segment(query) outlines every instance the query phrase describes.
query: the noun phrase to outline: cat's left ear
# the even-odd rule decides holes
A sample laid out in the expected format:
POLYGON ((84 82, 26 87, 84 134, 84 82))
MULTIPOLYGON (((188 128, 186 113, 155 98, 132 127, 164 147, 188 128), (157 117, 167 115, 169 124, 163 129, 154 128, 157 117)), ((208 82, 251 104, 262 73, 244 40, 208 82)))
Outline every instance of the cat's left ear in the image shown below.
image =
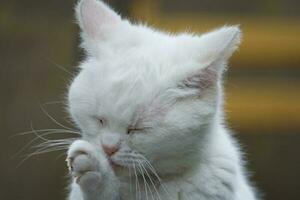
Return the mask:
POLYGON ((220 29, 207 33, 203 35, 199 38, 198 47, 197 46, 198 52, 197 59, 200 64, 206 66, 210 66, 215 62, 222 61, 226 61, 233 53, 237 48, 240 43, 241 36, 241 32, 238 26, 233 26, 229 27, 224 27, 220 29))
POLYGON ((238 26, 232 26, 230 27, 225 27, 205 34, 193 41, 187 46, 188 52, 195 61, 197 66, 192 67, 192 69, 187 69, 184 80, 180 82, 180 87, 202 90, 215 85, 225 69, 228 58, 230 57, 237 48, 240 43, 241 32, 238 26))
POLYGON ((98 39, 104 36, 106 35, 104 34, 109 34, 109 31, 119 24, 122 21, 120 16, 114 11, 102 2, 103 1, 97 0, 80 0, 76 7, 76 17, 83 34, 84 37, 88 39, 98 39))

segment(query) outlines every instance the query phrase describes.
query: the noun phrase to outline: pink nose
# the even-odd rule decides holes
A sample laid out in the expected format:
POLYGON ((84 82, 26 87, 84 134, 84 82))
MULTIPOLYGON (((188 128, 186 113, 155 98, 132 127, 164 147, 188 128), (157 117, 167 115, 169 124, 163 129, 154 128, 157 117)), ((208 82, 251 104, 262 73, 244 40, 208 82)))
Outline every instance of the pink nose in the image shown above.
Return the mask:
POLYGON ((102 145, 104 152, 108 155, 106 156, 111 156, 116 153, 119 149, 117 146, 110 146, 102 145))

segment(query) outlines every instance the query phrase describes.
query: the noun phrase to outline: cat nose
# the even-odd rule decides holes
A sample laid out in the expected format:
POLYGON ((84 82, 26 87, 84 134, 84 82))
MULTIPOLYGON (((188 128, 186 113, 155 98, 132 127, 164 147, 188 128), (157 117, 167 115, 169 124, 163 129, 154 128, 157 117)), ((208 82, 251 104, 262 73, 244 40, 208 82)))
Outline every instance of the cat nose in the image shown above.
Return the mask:
POLYGON ((103 149, 104 151, 107 155, 108 156, 110 157, 114 154, 119 150, 119 147, 117 146, 110 146, 104 145, 102 144, 103 149))

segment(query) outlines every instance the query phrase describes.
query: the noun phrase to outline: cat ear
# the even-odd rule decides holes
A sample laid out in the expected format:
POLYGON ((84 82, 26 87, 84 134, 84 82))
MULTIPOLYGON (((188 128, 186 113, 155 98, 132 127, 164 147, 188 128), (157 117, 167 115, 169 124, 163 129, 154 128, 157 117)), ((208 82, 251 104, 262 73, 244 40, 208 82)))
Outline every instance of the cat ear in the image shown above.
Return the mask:
POLYGON ((211 65, 215 62, 222 61, 226 61, 233 53, 237 48, 240 43, 241 33, 241 32, 238 26, 233 26, 229 27, 224 27, 220 29, 207 33, 201 36, 197 45, 198 45, 198 50, 197 52, 199 53, 197 57, 198 62, 202 65, 210 66, 211 65))
POLYGON ((80 0, 76 8, 76 17, 78 21, 79 25, 83 32, 84 36, 88 37, 90 39, 96 39, 100 37, 111 28, 112 28, 117 25, 121 21, 121 17, 115 12, 110 8, 102 2, 98 0, 80 0))
POLYGON ((240 42, 241 34, 240 30, 237 26, 230 27, 224 27, 220 29, 207 33, 199 37, 197 41, 193 41, 191 45, 190 52, 192 56, 196 61, 197 66, 192 69, 188 69, 188 73, 186 71, 184 80, 179 83, 179 88, 192 89, 200 91, 213 86, 216 85, 226 66, 227 60, 233 53, 237 48, 240 42))

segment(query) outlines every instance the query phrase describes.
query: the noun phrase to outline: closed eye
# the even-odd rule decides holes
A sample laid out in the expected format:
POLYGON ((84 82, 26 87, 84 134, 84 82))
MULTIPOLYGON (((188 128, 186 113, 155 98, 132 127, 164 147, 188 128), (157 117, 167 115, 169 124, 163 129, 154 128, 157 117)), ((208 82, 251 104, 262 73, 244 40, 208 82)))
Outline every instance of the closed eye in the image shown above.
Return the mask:
POLYGON ((151 127, 146 127, 138 128, 134 127, 130 127, 127 129, 127 133, 128 135, 133 134, 137 132, 144 132, 149 130, 153 128, 151 127))
POLYGON ((127 131, 128 136, 129 135, 135 133, 135 132, 139 132, 145 130, 142 128, 128 128, 127 131))
POLYGON ((106 124, 106 120, 103 118, 95 117, 95 118, 100 126, 101 127, 105 126, 106 124))

